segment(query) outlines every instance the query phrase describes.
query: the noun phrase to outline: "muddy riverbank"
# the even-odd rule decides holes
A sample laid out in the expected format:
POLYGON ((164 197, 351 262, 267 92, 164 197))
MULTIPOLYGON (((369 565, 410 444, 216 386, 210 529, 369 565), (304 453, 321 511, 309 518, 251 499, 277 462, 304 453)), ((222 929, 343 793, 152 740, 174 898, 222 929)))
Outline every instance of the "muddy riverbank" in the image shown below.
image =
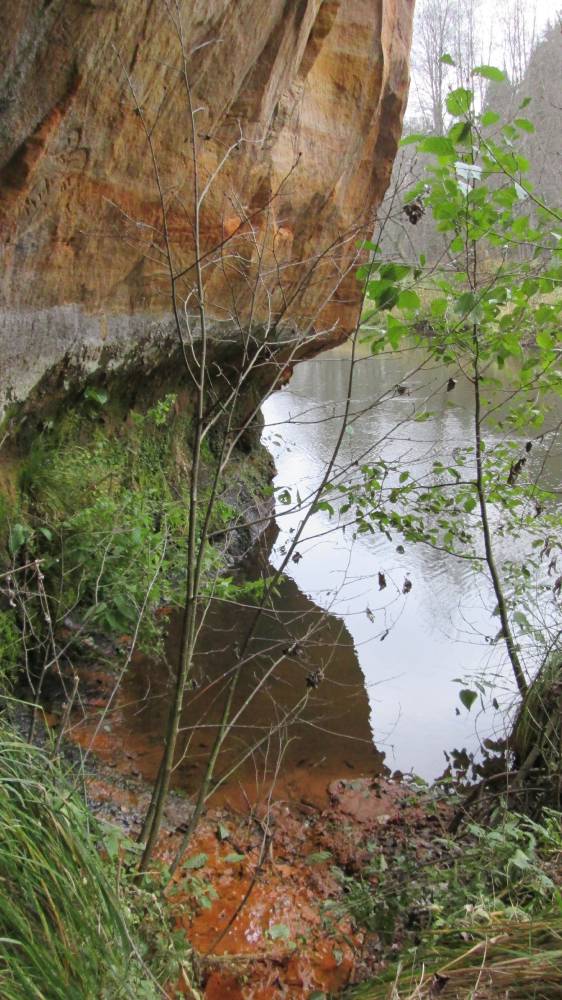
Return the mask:
MULTIPOLYGON (((415 853, 421 864, 437 861, 440 855, 439 837, 445 833, 451 809, 431 792, 408 782, 343 778, 326 788, 324 809, 300 798, 288 801, 274 791, 268 801, 244 811, 225 804, 209 810, 190 843, 182 865, 165 895, 177 929, 185 933, 193 950, 205 1000, 299 1000, 319 994, 340 995, 347 986, 387 967, 400 943, 399 928, 390 943, 377 933, 358 929, 345 905, 346 892, 345 877, 361 876, 375 856, 389 864, 406 849, 415 853)), ((137 835, 150 790, 138 780, 116 776, 115 771, 98 763, 86 783, 87 796, 94 814, 120 827, 128 839, 137 835)), ((165 824, 159 843, 155 870, 173 860, 190 810, 184 798, 173 793, 167 808, 165 824)), ((173 984, 184 996, 192 996, 188 984, 173 984)))

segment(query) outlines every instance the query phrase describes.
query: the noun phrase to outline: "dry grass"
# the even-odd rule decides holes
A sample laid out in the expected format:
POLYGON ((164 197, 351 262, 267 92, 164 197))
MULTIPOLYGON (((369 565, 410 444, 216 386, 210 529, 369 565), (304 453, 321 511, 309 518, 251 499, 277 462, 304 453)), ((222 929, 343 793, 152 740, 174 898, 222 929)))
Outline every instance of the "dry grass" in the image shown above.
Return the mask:
POLYGON ((440 940, 439 953, 432 957, 430 947, 426 961, 416 956, 409 966, 404 962, 391 979, 388 973, 353 990, 349 995, 357 1000, 431 1000, 438 996, 446 1000, 486 1000, 499 997, 511 1000, 552 1000, 562 997, 562 898, 557 913, 552 913, 540 920, 521 920, 507 921, 492 917, 486 926, 472 932, 471 936, 477 939, 468 946, 447 951, 446 945, 440 940))

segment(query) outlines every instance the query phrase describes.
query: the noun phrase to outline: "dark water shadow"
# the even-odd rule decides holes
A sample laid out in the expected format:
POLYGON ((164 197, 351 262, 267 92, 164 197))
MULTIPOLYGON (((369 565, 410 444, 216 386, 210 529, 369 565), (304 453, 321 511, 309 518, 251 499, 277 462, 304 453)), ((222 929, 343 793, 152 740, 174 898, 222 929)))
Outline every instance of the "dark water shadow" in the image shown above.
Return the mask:
MULTIPOLYGON (((267 794, 275 774, 276 796, 324 801, 327 784, 334 778, 378 774, 383 770, 383 756, 373 747, 368 696, 351 635, 342 620, 321 609, 300 591, 295 582, 286 576, 278 586, 271 607, 261 613, 256 623, 256 605, 248 601, 214 598, 209 601, 198 639, 191 687, 186 693, 172 786, 190 795, 199 788, 222 716, 230 682, 249 631, 251 635, 240 671, 231 713, 237 722, 224 742, 215 774, 221 782, 213 801, 255 801, 267 794)), ((178 612, 171 617, 164 658, 135 655, 111 709, 93 744, 94 751, 121 771, 153 782, 160 762, 181 637, 181 616, 178 612)), ((90 745, 104 700, 100 698, 82 721, 75 720, 73 735, 84 748, 90 745)), ((264 549, 255 551, 238 573, 238 579, 256 579, 271 572, 264 549)))

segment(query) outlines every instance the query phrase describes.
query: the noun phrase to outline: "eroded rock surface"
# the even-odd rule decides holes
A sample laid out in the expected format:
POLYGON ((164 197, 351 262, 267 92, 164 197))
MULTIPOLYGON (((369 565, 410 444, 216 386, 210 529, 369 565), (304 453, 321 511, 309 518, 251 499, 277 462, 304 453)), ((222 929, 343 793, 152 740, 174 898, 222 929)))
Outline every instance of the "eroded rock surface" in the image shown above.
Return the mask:
POLYGON ((163 213, 180 305, 196 313, 194 161, 201 199, 199 248, 203 255, 206 305, 214 332, 238 332, 255 322, 340 339, 355 321, 357 289, 352 267, 361 231, 368 231, 389 179, 408 89, 408 66, 413 0, 117 0, 4 0, 0 10, 0 221, 2 243, 0 352, 2 393, 25 392, 48 366, 71 350, 94 362, 104 345, 132 345, 140 338, 170 333, 170 282, 166 263, 163 213))

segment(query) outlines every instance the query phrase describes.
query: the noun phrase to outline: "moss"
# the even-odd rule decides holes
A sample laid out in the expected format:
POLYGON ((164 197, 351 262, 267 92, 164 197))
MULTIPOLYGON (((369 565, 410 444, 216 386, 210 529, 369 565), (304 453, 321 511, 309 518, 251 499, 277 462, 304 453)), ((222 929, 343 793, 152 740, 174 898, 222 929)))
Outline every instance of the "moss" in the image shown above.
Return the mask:
POLYGON ((10 529, 13 524, 18 518, 18 489, 17 485, 18 473, 18 465, 10 458, 5 458, 0 464, 0 565, 5 564, 8 556, 10 529))
MULTIPOLYGON (((151 611, 183 600, 189 500, 189 474, 191 463, 192 422, 189 399, 168 393, 144 410, 126 410, 126 406, 99 389, 82 392, 75 406, 69 406, 31 432, 26 421, 18 469, 17 517, 6 530, 10 555, 21 559, 40 558, 56 621, 70 614, 89 626, 117 636, 133 630, 144 607, 141 643, 152 650, 157 645, 161 628, 151 611)), ((254 497, 266 494, 272 471, 270 459, 243 450, 233 456, 213 509, 209 530, 217 535, 217 546, 208 546, 204 570, 210 583, 237 553, 219 534, 238 520, 246 521, 254 497)), ((212 443, 204 444, 201 499, 209 492, 217 460, 212 443)))
MULTIPOLYGON (((32 528, 32 537, 26 540, 27 548, 42 559, 49 594, 57 603, 57 618, 74 611, 95 628, 117 634, 132 630, 144 605, 150 610, 176 598, 179 556, 185 537, 188 505, 185 485, 176 466, 176 436, 186 439, 189 422, 173 414, 170 407, 141 414, 131 414, 121 427, 97 417, 84 420, 81 411, 69 411, 56 426, 47 427, 33 442, 20 467, 19 490, 32 528)), ((149 613, 144 619, 143 637, 149 643, 158 637, 149 613)))
POLYGON ((542 763, 548 772, 559 777, 562 769, 562 735, 561 730, 562 708, 562 651, 556 650, 546 660, 531 684, 520 708, 513 732, 512 744, 522 765, 535 749, 539 749, 542 763))

